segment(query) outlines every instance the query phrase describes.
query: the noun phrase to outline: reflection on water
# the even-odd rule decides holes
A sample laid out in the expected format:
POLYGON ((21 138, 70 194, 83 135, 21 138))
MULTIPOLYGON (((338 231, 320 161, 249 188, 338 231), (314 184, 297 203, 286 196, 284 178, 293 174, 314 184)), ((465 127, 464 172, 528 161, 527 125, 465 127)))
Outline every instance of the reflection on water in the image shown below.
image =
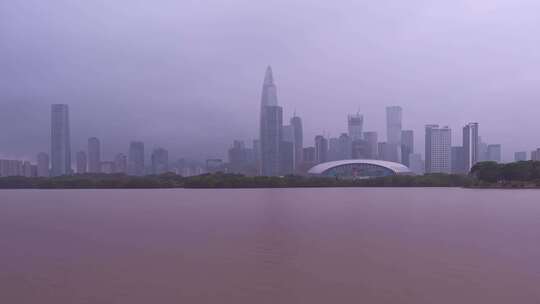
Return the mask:
POLYGON ((332 303, 540 303, 540 192, 448 189, 261 189, 257 190, 98 190, 46 191, 0 191, 0 303, 332 303))

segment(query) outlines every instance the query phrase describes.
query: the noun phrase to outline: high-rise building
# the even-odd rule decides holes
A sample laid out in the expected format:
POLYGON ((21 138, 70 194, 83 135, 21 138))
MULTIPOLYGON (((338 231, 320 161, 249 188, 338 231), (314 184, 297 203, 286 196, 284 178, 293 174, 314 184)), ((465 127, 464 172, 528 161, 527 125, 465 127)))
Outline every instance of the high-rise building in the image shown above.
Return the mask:
POLYGON ((46 152, 42 152, 37 155, 37 175, 40 177, 49 177, 50 173, 49 171, 50 163, 49 156, 46 152))
POLYGON ((317 164, 327 162, 328 160, 328 141, 324 136, 320 135, 319 135, 315 137, 315 161, 317 164))
POLYGON ((402 120, 402 108, 399 106, 391 106, 386 108, 387 135, 387 143, 392 144, 401 145, 402 120))
POLYGON ((364 132, 364 139, 366 140, 368 147, 368 159, 377 159, 378 157, 378 133, 376 132, 364 132))
POLYGON ((144 142, 134 141, 130 143, 128 163, 128 174, 135 176, 141 176, 145 175, 145 163, 144 142))
POLYGON ((295 171, 295 159, 296 161, 295 152, 295 130, 293 125, 284 125, 282 128, 282 141, 280 144, 280 175, 292 175, 295 171))
POLYGON ((377 153, 380 160, 390 161, 393 162, 397 162, 396 155, 396 145, 394 144, 390 144, 386 142, 379 142, 378 145, 378 153, 377 153))
POLYGON ((387 137, 386 148, 387 146, 387 153, 388 161, 401 162, 401 150, 402 116, 402 108, 399 106, 391 106, 386 108, 387 137))
POLYGON ((101 147, 99 139, 95 137, 93 137, 88 139, 88 172, 91 173, 100 173, 101 169, 101 147))
POLYGON ((473 166, 478 162, 481 161, 480 156, 480 150, 479 143, 480 145, 479 128, 479 123, 468 123, 463 129, 463 159, 464 163, 459 167, 463 167, 467 174, 473 166))
POLYGON ((452 147, 451 148, 451 166, 452 168, 451 173, 454 174, 467 174, 469 170, 466 169, 465 164, 465 155, 464 148, 461 146, 454 146, 452 147))
POLYGON ((53 104, 51 108, 51 175, 56 176, 67 175, 72 173, 71 162, 71 148, 70 137, 69 114, 69 109, 67 104, 53 104))
POLYGON ((267 176, 276 176, 280 174, 280 144, 282 140, 282 131, 283 119, 282 108, 278 106, 277 97, 277 89, 274 83, 272 71, 271 67, 268 67, 266 71, 262 92, 261 102, 260 125, 260 144, 261 150, 260 175, 267 176))
POLYGON ((328 155, 328 161, 333 161, 340 160, 339 142, 339 138, 333 137, 332 137, 328 139, 329 144, 328 155))
POLYGON ((448 127, 439 128, 439 125, 426 125, 425 132, 425 150, 426 160, 425 158, 426 173, 451 173, 451 129, 448 127))
POLYGON ((128 163, 126 154, 120 153, 115 156, 114 165, 114 173, 118 173, 127 174, 128 172, 128 163))
POLYGON ((363 135, 363 127, 364 117, 358 113, 347 116, 349 117, 348 118, 348 134, 352 141, 359 140, 361 140, 363 135))
POLYGON ((280 175, 291 175, 295 173, 295 155, 294 142, 290 141, 282 141, 280 144, 280 175))
POLYGON ((233 147, 228 150, 228 158, 229 164, 236 168, 237 166, 238 168, 246 164, 247 162, 247 155, 245 145, 243 141, 238 140, 234 140, 233 143, 233 147))
POLYGON ((488 161, 493 161, 499 163, 501 162, 502 156, 501 150, 501 145, 499 144, 490 144, 487 149, 488 161))
POLYGON ((413 130, 403 130, 401 133, 401 156, 402 164, 407 165, 405 166, 409 167, 409 155, 414 153, 414 134, 413 130))
POLYGON ((152 173, 156 175, 162 174, 168 172, 169 159, 168 158, 168 151, 162 148, 158 148, 153 150, 151 157, 152 165, 152 173))
POLYGON ((88 162, 87 161, 87 156, 86 152, 82 151, 80 151, 76 153, 76 165, 77 173, 79 174, 83 174, 87 173, 88 162))
POLYGON ((514 161, 518 162, 519 161, 527 161, 527 152, 525 151, 514 152, 514 161))
POLYGON ((302 163, 303 151, 303 127, 301 118, 295 114, 292 118, 291 117, 290 124, 293 128, 294 132, 294 140, 295 160, 295 170, 298 165, 302 163))

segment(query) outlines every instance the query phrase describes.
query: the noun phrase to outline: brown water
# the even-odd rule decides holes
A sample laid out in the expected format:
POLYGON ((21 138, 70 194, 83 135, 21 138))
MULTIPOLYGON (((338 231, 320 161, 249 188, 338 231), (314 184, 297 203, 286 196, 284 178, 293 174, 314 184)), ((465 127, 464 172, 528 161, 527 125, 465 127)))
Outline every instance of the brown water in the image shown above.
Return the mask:
POLYGON ((457 189, 269 189, 265 190, 32 190, 0 191, 0 303, 18 304, 107 303, 225 303, 238 304, 271 303, 437 303, 513 303, 540 303, 540 191, 469 190, 457 189))

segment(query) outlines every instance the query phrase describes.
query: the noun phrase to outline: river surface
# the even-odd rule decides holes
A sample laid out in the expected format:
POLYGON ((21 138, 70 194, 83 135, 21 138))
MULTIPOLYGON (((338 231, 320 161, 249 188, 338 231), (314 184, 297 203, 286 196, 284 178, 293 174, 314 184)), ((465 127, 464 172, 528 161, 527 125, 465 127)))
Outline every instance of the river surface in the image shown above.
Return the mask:
POLYGON ((239 304, 338 303, 477 304, 540 303, 540 191, 529 190, 398 189, 350 189, 175 190, 0 190, 0 303, 18 304, 141 303, 224 303, 239 304))

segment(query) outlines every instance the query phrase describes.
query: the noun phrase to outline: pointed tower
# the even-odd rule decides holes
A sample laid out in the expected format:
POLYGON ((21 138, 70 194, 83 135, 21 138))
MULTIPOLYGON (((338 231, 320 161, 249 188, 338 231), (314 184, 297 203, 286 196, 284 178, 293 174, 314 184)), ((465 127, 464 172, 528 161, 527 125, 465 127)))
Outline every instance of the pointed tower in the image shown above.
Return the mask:
POLYGON ((261 101, 261 105, 262 107, 267 106, 278 106, 277 95, 277 89, 274 83, 274 80, 271 66, 268 66, 265 73, 265 76, 263 84, 261 101))
POLYGON ((277 89, 274 83, 272 68, 269 66, 266 70, 262 91, 261 101, 260 124, 260 166, 259 174, 263 176, 275 176, 280 175, 280 145, 282 138, 282 129, 283 121, 282 108, 278 106, 277 97, 277 89))

